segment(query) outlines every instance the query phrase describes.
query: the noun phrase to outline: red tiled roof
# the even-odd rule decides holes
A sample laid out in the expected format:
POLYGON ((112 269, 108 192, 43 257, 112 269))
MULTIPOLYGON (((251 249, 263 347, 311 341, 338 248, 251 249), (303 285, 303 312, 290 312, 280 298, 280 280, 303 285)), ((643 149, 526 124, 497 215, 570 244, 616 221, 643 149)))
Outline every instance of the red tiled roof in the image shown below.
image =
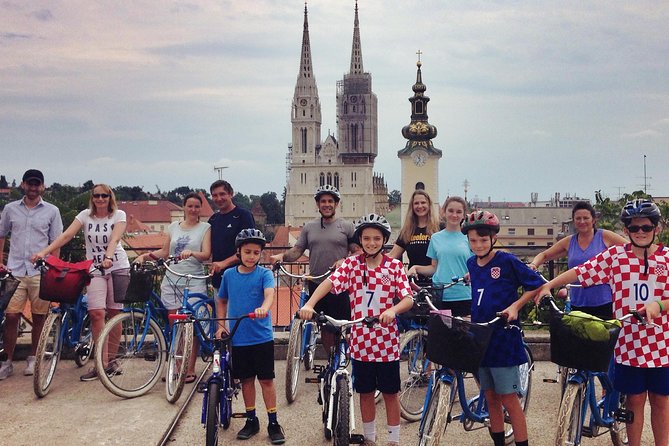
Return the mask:
POLYGON ((143 232, 147 233, 151 231, 150 227, 142 222, 131 214, 127 216, 126 233, 130 233, 143 232))
POLYGON ((201 214, 200 212, 201 221, 202 220, 207 220, 214 214, 214 210, 211 207, 205 195, 202 191, 197 192, 202 200, 201 214))
POLYGON ((143 234, 126 237, 122 241, 132 250, 152 250, 161 248, 165 242, 168 236, 166 233, 161 233, 155 234, 143 234))
POLYGON ((128 217, 132 216, 140 221, 148 223, 153 222, 172 222, 171 211, 180 210, 181 207, 173 203, 166 200, 151 200, 147 201, 122 201, 118 203, 118 207, 125 212, 128 217))

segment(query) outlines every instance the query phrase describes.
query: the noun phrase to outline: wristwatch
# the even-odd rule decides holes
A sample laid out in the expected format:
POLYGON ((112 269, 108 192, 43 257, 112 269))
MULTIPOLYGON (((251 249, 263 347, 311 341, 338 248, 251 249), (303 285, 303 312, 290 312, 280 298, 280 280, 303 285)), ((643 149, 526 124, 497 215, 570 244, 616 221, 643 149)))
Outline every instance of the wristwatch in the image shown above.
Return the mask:
POLYGON ((103 258, 107 260, 113 261, 114 260, 113 257, 112 257, 105 255, 103 258))

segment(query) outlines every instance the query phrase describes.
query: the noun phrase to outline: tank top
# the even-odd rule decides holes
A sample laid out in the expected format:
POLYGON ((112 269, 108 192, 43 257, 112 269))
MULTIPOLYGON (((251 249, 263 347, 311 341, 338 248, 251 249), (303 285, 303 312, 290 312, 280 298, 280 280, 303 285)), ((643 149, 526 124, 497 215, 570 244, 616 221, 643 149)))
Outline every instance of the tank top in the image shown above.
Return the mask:
MULTIPOLYGON (((612 292, 609 284, 603 284, 594 286, 581 288, 577 287, 572 288, 570 293, 572 306, 583 307, 592 307, 607 304, 612 302, 612 292)), ((570 240, 568 251, 568 266, 570 269, 581 264, 594 257, 601 252, 608 249, 603 240, 603 230, 595 230, 593 239, 589 245, 584 249, 579 246, 576 233, 570 240)))

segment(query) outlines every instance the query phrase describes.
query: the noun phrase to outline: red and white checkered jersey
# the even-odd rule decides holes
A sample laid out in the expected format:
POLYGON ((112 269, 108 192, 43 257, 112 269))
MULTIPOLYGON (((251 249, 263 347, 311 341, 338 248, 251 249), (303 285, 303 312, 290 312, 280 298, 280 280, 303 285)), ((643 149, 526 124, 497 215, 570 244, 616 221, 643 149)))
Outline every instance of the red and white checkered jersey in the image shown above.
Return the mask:
MULTIPOLYGON (((380 266, 369 270, 362 256, 347 257, 342 264, 329 278, 333 285, 332 293, 341 293, 345 291, 349 292, 352 319, 370 316, 378 316, 394 305, 393 299, 412 295, 402 262, 384 255, 380 266)), ((359 323, 351 328, 350 351, 351 358, 366 362, 387 362, 399 360, 399 336, 397 323, 385 326, 377 324, 371 329, 359 323)))
MULTIPOLYGON (((669 250, 660 245, 654 254, 648 256, 648 274, 644 275, 644 260, 635 256, 630 245, 613 246, 576 268, 578 279, 582 285, 587 286, 607 283, 612 287, 614 316, 619 319, 630 311, 641 308, 644 304, 669 298, 669 250)), ((632 322, 624 322, 615 349, 615 359, 617 363, 631 366, 648 368, 669 367, 669 314, 665 313, 652 321, 662 328, 645 326, 632 322)))

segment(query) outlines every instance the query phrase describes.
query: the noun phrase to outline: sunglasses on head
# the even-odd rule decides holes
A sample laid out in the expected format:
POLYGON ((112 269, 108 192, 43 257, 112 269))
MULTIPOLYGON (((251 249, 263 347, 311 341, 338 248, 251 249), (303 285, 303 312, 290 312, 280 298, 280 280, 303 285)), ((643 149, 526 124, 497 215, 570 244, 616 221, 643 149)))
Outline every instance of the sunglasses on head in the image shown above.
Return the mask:
POLYGON ((627 226, 627 230, 631 233, 636 233, 640 231, 640 230, 646 233, 651 232, 655 229, 655 226, 651 225, 629 225, 631 226, 627 226))
POLYGON ((101 194, 92 194, 93 198, 100 199, 98 198, 103 198, 105 199, 110 197, 110 194, 103 193, 101 194))

